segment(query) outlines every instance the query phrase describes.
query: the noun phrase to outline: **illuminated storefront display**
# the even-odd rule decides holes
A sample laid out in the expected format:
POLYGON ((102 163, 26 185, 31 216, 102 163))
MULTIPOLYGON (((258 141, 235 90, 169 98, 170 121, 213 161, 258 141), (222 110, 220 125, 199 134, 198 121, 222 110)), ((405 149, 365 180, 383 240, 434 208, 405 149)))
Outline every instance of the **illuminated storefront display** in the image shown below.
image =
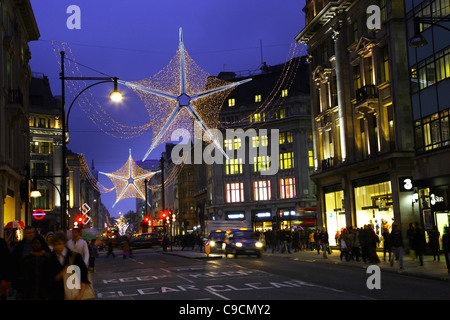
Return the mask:
POLYGON ((253 215, 254 229, 256 231, 263 231, 272 230, 273 226, 272 215, 270 211, 271 210, 259 210, 257 211, 253 211, 253 215))
MULTIPOLYGON (((419 203, 421 208, 423 223, 424 221, 424 230, 430 230, 435 225, 440 234, 441 250, 442 248, 442 235, 445 233, 444 228, 450 225, 450 214, 449 207, 447 201, 447 187, 442 188, 421 188, 419 191, 419 203)), ((428 233, 426 233, 427 239, 428 242, 428 233)))
POLYGON ((326 225, 329 237, 329 242, 332 246, 336 245, 335 236, 336 232, 341 229, 346 227, 346 223, 344 203, 344 191, 342 190, 340 191, 330 192, 325 194, 326 225))
POLYGON ((360 228, 368 224, 372 225, 376 234, 381 234, 383 226, 391 230, 394 217, 391 183, 389 181, 354 188, 356 215, 356 227, 360 228))

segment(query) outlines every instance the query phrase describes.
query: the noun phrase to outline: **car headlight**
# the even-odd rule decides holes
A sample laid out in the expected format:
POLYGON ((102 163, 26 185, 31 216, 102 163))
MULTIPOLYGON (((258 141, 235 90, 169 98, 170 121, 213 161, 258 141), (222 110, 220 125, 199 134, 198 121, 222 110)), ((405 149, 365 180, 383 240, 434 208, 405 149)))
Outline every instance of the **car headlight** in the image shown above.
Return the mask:
POLYGON ((210 246, 213 247, 215 246, 215 241, 210 241, 210 246))
POLYGON ((255 245, 257 248, 262 248, 263 246, 264 245, 260 242, 256 242, 255 245))
POLYGON ((238 242, 234 245, 236 245, 236 247, 242 247, 242 243, 238 242))

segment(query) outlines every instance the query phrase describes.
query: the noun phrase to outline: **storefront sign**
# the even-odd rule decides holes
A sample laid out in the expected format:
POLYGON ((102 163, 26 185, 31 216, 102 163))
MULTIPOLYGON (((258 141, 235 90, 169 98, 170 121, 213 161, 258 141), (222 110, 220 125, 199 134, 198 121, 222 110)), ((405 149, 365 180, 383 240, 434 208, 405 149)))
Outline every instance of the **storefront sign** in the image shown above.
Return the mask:
POLYGON ((296 214, 296 211, 292 210, 281 211, 280 209, 280 217, 293 216, 297 215, 296 214))
POLYGON ((259 212, 261 213, 256 213, 256 217, 259 218, 269 218, 271 217, 271 213, 269 212, 259 212))
POLYGON ((436 205, 436 203, 440 202, 444 202, 444 197, 438 196, 434 194, 431 194, 430 197, 430 201, 432 206, 436 205))
POLYGON ((430 188, 429 203, 434 211, 439 210, 448 210, 447 199, 447 193, 446 195, 447 190, 431 189, 430 188))
POLYGON ((399 191, 402 192, 408 192, 413 191, 414 186, 412 177, 400 177, 399 180, 399 191))
POLYGON ((245 219, 245 214, 241 213, 229 213, 231 214, 227 214, 228 221, 229 220, 241 220, 245 219))

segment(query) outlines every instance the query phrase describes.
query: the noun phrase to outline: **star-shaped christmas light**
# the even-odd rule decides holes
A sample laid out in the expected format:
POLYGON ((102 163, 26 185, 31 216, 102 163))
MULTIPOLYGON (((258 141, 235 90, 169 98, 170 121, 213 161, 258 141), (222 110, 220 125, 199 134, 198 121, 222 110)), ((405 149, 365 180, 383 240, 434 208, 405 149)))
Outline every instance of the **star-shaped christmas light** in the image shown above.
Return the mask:
POLYGON ((98 172, 109 177, 113 183, 115 187, 116 191, 116 200, 112 207, 114 207, 121 199, 130 198, 140 198, 145 200, 145 179, 149 180, 153 176, 160 171, 150 172, 143 169, 136 164, 132 157, 130 148, 128 160, 126 164, 122 168, 112 173, 98 172))
POLYGON ((127 228, 128 230, 129 225, 128 220, 122 215, 117 219, 116 220, 116 225, 117 225, 119 230, 119 234, 122 236, 125 235, 127 228))
POLYGON ((228 157, 220 144, 214 136, 200 115, 197 108, 193 103, 197 100, 225 91, 252 80, 253 79, 247 79, 240 81, 205 90, 198 92, 191 93, 193 85, 189 83, 188 78, 190 69, 186 62, 186 56, 183 39, 182 29, 180 27, 179 32, 179 70, 177 70, 175 75, 171 75, 172 80, 179 81, 179 86, 178 90, 161 90, 134 83, 119 80, 118 82, 134 89, 146 92, 168 101, 166 108, 172 108, 168 116, 165 120, 163 125, 158 133, 154 138, 151 145, 143 159, 144 161, 152 151, 158 144, 177 116, 182 110, 186 110, 196 122, 203 129, 217 149, 227 158, 228 157))

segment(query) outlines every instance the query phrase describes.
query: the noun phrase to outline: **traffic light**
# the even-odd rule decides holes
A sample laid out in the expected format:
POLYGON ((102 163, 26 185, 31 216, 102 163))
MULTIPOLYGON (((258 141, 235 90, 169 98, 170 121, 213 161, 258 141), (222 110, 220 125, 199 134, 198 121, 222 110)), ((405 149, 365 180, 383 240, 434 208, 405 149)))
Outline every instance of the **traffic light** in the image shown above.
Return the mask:
POLYGON ((74 228, 80 228, 80 230, 83 226, 83 220, 84 220, 82 216, 80 214, 76 219, 74 223, 74 228))

